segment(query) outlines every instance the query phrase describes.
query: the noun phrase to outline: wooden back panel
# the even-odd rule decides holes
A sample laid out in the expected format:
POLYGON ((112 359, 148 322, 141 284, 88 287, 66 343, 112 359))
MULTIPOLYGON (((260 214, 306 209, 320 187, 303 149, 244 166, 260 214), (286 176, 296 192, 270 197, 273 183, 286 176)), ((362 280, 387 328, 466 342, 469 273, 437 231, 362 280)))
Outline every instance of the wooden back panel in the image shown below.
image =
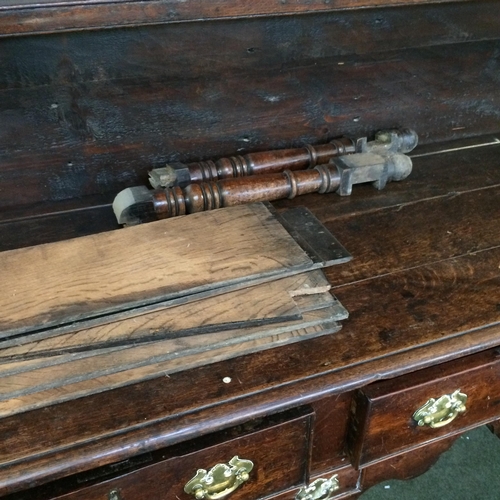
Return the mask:
MULTIPOLYGON (((0 13, 0 99, 0 222, 39 213, 41 204, 51 204, 48 212, 68 210, 67 200, 77 200, 70 208, 109 203, 120 189, 146 182, 147 170, 171 161, 191 161, 231 154, 323 142, 342 134, 353 136, 369 135, 382 128, 404 126, 416 129, 423 143, 497 132, 498 128, 498 55, 500 33, 496 1, 421 4, 413 1, 404 6, 350 10, 337 9, 359 6, 359 2, 345 2, 329 6, 327 2, 280 7, 265 2, 217 1, 218 11, 198 12, 194 2, 168 2, 174 15, 166 20, 152 1, 148 13, 157 25, 149 25, 139 16, 135 27, 63 32, 58 31, 126 24, 123 17, 133 3, 123 2, 113 11, 109 4, 107 17, 92 3, 86 6, 95 14, 67 1, 69 15, 64 9, 52 13, 53 27, 38 28, 21 16, 34 16, 28 1, 8 2, 0 13), (12 37, 6 35, 53 30, 55 34, 12 37), (68 21, 77 19, 78 11, 86 24, 74 26, 68 21), (190 22, 203 16, 212 20, 190 22), (18 25, 9 16, 20 16, 18 25)), ((49 2, 38 9, 39 21, 50 14, 49 2)))

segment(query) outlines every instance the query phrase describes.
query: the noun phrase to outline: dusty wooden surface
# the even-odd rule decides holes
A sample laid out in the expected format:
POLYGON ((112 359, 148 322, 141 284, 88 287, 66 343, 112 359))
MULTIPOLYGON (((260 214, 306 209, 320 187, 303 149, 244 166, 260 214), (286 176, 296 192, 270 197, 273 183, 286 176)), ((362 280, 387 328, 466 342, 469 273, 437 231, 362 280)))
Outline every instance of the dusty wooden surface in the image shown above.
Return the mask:
POLYGON ((172 373, 210 364, 254 352, 337 332, 341 327, 333 318, 338 309, 326 308, 304 314, 304 319, 261 327, 246 328, 185 338, 174 341, 161 341, 134 347, 101 349, 92 355, 76 357, 65 355, 52 357, 49 361, 36 360, 5 364, 0 385, 0 417, 100 392, 158 376, 168 376, 172 373))
POLYGON ((376 462, 392 455, 415 448, 444 436, 455 434, 476 424, 493 420, 498 413, 500 398, 499 374, 500 356, 497 351, 488 351, 468 358, 429 369, 423 374, 419 372, 413 377, 402 377, 374 384, 355 395, 356 408, 353 407, 353 422, 358 430, 352 430, 349 446, 351 450, 352 463, 357 466, 376 462), (449 395, 458 389, 467 396, 466 409, 465 413, 458 415, 452 422, 440 428, 420 427, 413 418, 414 412, 432 398, 437 399, 444 395, 449 395))
POLYGON ((254 467, 247 482, 240 486, 231 496, 236 500, 242 500, 250 498, 261 498, 292 485, 301 483, 307 475, 307 461, 310 450, 310 441, 309 437, 313 416, 310 411, 291 416, 288 421, 275 423, 267 428, 247 433, 240 437, 232 438, 229 432, 224 442, 184 454, 141 469, 116 480, 107 481, 97 485, 81 489, 76 493, 56 497, 61 500, 102 500, 108 497, 110 490, 119 489, 124 497, 140 500, 154 498, 186 498, 183 487, 195 474, 199 468, 208 469, 218 463, 225 463, 237 453, 242 458, 251 459, 254 463, 254 467))
POLYGON ((380 1, 372 0, 339 0, 325 2, 321 0, 293 2, 269 2, 265 0, 252 1, 246 0, 218 0, 207 3, 193 1, 171 0, 164 2, 149 0, 142 5, 137 5, 129 0, 121 0, 117 2, 97 2, 91 1, 83 3, 67 0, 54 7, 53 0, 45 0, 35 3, 31 0, 9 0, 3 4, 0 14, 0 33, 4 35, 42 33, 64 30, 74 30, 114 26, 135 26, 139 25, 216 19, 278 15, 286 15, 313 12, 326 12, 334 10, 388 6, 406 4, 436 3, 445 2, 450 0, 389 0, 380 1), (39 8, 35 12, 28 8, 35 5, 39 8))
MULTIPOLYGON (((197 161, 229 155, 322 143, 341 134, 356 137, 394 126, 415 127, 424 146, 414 154, 414 171, 408 180, 377 193, 370 186, 357 188, 350 197, 311 195, 302 200, 279 202, 278 209, 305 203, 354 254, 354 263, 329 271, 327 276, 352 317, 337 333, 183 371, 0 419, 0 495, 57 480, 58 495, 82 487, 61 478, 147 453, 185 453, 192 440, 206 439, 207 447, 218 431, 310 403, 317 416, 310 462, 312 475, 337 467, 346 458, 341 449, 346 425, 333 428, 327 417, 344 418, 352 392, 380 379, 389 379, 499 346, 500 331, 499 262, 498 74, 499 24, 497 1, 408 3, 400 6, 355 1, 312 2, 131 2, 43 5, 39 10, 20 0, 0 7, 0 34, 76 31, 42 36, 3 37, 0 41, 0 207, 0 248, 4 250, 114 229, 116 225, 108 205, 119 189, 146 182, 146 171, 170 161, 197 161), (137 23, 137 28, 81 31, 105 23, 108 27, 137 23), (341 9, 363 5, 370 9, 341 9)), ((365 487, 393 474, 403 479, 425 469, 449 444, 446 439, 369 467, 363 477, 365 487)), ((25 498, 45 498, 30 491, 25 498)), ((57 399, 66 397, 57 387, 57 399)))

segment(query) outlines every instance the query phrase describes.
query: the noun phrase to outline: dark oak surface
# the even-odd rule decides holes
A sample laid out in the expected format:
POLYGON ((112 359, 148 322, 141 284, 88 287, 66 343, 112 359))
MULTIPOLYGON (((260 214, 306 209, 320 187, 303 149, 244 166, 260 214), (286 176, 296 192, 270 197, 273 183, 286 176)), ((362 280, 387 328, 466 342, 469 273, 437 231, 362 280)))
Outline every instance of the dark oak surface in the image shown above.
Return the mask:
POLYGON ((416 372, 410 377, 401 377, 391 380, 373 384, 357 392, 353 399, 352 414, 353 423, 348 441, 348 446, 351 452, 351 462, 357 467, 382 460, 386 458, 436 440, 447 435, 454 434, 479 423, 494 420, 498 415, 498 407, 500 403, 499 371, 500 359, 500 350, 491 350, 449 363, 444 363, 421 372, 416 372), (442 395, 451 394, 458 389, 467 396, 466 411, 447 425, 439 428, 420 427, 412 417, 414 412, 431 398, 437 399, 442 395))
POLYGON ((108 0, 104 1, 88 0, 44 0, 40 1, 26 0, 7 0, 0 9, 0 33, 4 35, 43 33, 64 30, 75 30, 99 27, 134 26, 140 25, 231 18, 243 18, 261 16, 287 15, 314 12, 326 12, 347 9, 399 5, 403 3, 410 4, 423 4, 445 2, 449 0, 365 0, 300 0, 296 2, 278 0, 216 0, 209 2, 201 2, 193 0, 179 0, 134 2, 129 0, 108 0), (36 10, 29 7, 38 7, 36 10))
MULTIPOLYGON (((499 284, 500 233, 488 229, 498 218, 500 207, 498 200, 499 171, 495 168, 497 145, 432 156, 434 163, 426 163, 427 157, 415 158, 415 176, 406 181, 407 204, 402 190, 376 192, 370 187, 360 190, 343 204, 353 204, 353 212, 337 218, 331 216, 337 205, 335 195, 307 197, 306 201, 334 233, 349 241, 350 249, 359 263, 359 269, 348 264, 331 270, 328 275, 333 284, 339 280, 335 293, 352 314, 343 329, 335 335, 240 358, 122 388, 1 420, 0 427, 3 437, 1 455, 4 460, 3 492, 126 458, 146 449, 155 449, 257 417, 362 386, 381 377, 390 377, 497 345, 500 331, 499 284), (446 188, 438 195, 439 188, 425 167, 439 171, 439 162, 451 163, 465 186, 468 173, 467 157, 479 151, 486 175, 481 189, 477 170, 471 173, 478 184, 468 193, 449 196, 446 188), (469 213, 476 223, 451 226, 459 234, 449 235, 449 205, 454 206, 457 198, 472 199, 469 213), (403 212, 413 207, 413 217, 401 226, 391 214, 397 210, 403 212), (390 250, 372 251, 365 242, 371 240, 379 245, 393 243, 390 250), (239 384, 222 384, 225 375, 239 380, 239 384), (199 386, 204 386, 203 405, 199 404, 197 393, 199 386), (428 177, 427 185, 420 181, 419 173, 428 177), (52 429, 49 437, 44 431, 49 425, 52 429), (378 207, 370 206, 373 199, 378 200, 378 207), (384 198, 387 208, 379 206, 384 198), (387 217, 392 223, 381 224, 387 217), (412 236, 411 245, 404 239, 412 236)), ((335 463, 334 457, 329 461, 318 448, 316 462, 320 469, 335 463)))
POLYGON ((458 436, 458 435, 443 439, 419 449, 415 452, 405 453, 370 466, 362 471, 362 483, 363 491, 378 483, 390 479, 406 480, 419 475, 427 471, 437 460, 441 454, 449 449, 458 436))
MULTIPOLYGON (((110 208, 113 197, 123 188, 146 183, 147 170, 170 161, 195 162, 231 155, 324 143, 340 135, 359 137, 383 128, 414 127, 422 144, 412 154, 415 166, 411 177, 378 193, 370 186, 357 186, 350 197, 314 194, 276 204, 277 210, 305 204, 354 255, 353 262, 327 271, 335 294, 351 313, 341 332, 108 390, 75 399, 59 387, 40 394, 39 408, 0 419, 0 495, 13 499, 85 494, 82 489, 119 474, 133 474, 188 454, 257 432, 249 422, 292 429, 298 438, 304 421, 314 427, 307 457, 297 449, 289 465, 291 483, 279 482, 280 498, 292 498, 299 483, 340 469, 353 484, 358 472, 351 470, 345 444, 352 395, 373 383, 403 377, 411 393, 412 381, 449 362, 451 379, 463 363, 493 355, 500 342, 500 244, 499 31, 498 2, 488 0, 449 2, 347 0, 250 2, 245 0, 112 2, 8 0, 0 10, 0 251, 118 229, 110 208), (305 417, 279 416, 284 412, 306 406, 305 417), (82 474, 94 478, 81 484, 82 474)), ((409 451, 361 469, 361 489, 389 477, 407 478, 426 469, 463 429, 459 426, 409 451)), ((490 408, 487 419, 498 430, 496 408, 490 408)), ((486 394, 482 375, 473 390, 486 394)), ((269 433, 270 443, 278 443, 279 433, 269 433)), ((463 425, 478 426, 481 415, 463 425)), ((70 394, 81 388, 75 381, 70 394)))
POLYGON ((97 485, 81 489, 76 493, 71 493, 57 498, 63 500, 107 500, 110 491, 119 490, 124 499, 177 498, 186 497, 182 487, 195 475, 198 468, 208 469, 218 463, 225 463, 236 454, 243 460, 251 456, 254 466, 249 480, 230 496, 236 500, 243 500, 249 498, 260 498, 291 485, 301 484, 307 476, 307 461, 310 446, 309 435, 312 422, 312 413, 299 415, 283 423, 278 423, 268 429, 258 430, 233 439, 229 436, 224 442, 176 457, 140 469, 116 480, 104 481, 97 485))
POLYGON ((322 143, 342 134, 357 138, 383 128, 412 127, 419 132, 421 142, 427 143, 496 132, 498 128, 498 21, 496 1, 474 2, 444 3, 293 16, 168 25, 1 39, 0 44, 0 110, 3 118, 0 122, 0 219, 13 220, 21 209, 25 216, 40 213, 40 204, 74 203, 77 208, 110 201, 121 189, 146 182, 147 170, 170 161, 197 161, 229 155, 322 143))

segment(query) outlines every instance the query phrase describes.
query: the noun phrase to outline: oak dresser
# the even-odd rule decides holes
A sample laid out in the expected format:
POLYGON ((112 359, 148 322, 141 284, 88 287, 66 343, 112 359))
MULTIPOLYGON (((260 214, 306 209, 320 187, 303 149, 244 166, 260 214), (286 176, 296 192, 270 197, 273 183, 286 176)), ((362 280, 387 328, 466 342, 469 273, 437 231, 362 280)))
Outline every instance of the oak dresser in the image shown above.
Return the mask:
POLYGON ((7 499, 116 500, 214 498, 246 499, 352 499, 380 480, 412 477, 423 472, 465 431, 487 423, 497 430, 500 409, 500 10, 496 1, 348 0, 4 0, 0 6, 0 243, 1 251, 118 229, 110 204, 118 190, 146 182, 147 170, 171 161, 187 161, 325 142, 339 136, 370 137, 381 128, 410 127, 419 133, 420 144, 411 154, 414 170, 408 179, 379 191, 362 185, 348 197, 314 194, 274 203, 276 210, 305 205, 353 255, 353 261, 325 270, 333 291, 351 314, 337 333, 135 383, 57 404, 48 404, 0 418, 0 496, 7 499), (228 484, 219 493, 197 488, 190 495, 183 490, 199 469, 207 469, 227 463, 228 484))

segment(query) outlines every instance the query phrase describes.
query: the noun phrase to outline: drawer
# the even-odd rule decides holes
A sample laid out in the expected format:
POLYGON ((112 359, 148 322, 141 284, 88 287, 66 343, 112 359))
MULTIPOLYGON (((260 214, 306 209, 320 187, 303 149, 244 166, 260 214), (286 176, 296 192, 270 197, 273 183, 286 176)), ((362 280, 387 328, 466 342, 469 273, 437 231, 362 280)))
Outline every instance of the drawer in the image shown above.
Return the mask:
POLYGON ((431 468, 443 453, 451 447, 459 435, 443 438, 426 446, 391 457, 368 466, 361 471, 362 476, 361 481, 361 490, 364 492, 373 486, 387 480, 408 480, 421 475, 431 468))
MULTIPOLYGON (((219 443, 199 449, 191 441, 182 448, 196 449, 185 454, 180 454, 115 478, 57 497, 58 500, 138 500, 142 499, 169 500, 187 500, 195 498, 194 494, 189 494, 184 491, 185 485, 202 469, 208 471, 218 464, 226 464, 229 471, 226 488, 234 482, 234 477, 229 462, 235 457, 253 462, 253 467, 248 474, 248 479, 241 484, 231 493, 227 495, 232 500, 254 500, 271 495, 304 483, 307 473, 308 462, 310 454, 310 439, 313 417, 313 410, 306 409, 274 417, 269 421, 260 424, 257 429, 238 435, 242 429, 249 428, 252 423, 217 434, 219 443)), ((226 498, 226 496, 202 496, 200 491, 198 498, 226 498)), ((238 469, 241 465, 235 465, 234 469, 238 469)), ((240 471, 239 478, 243 477, 240 471)))
POLYGON ((356 392, 352 401, 347 443, 348 452, 354 467, 360 467, 403 452, 441 438, 479 425, 498 418, 500 414, 500 354, 497 348, 385 381, 372 384, 356 392), (422 408, 427 402, 429 408, 422 410, 419 425, 414 415, 417 410, 422 408), (431 398, 435 399, 435 403, 429 402, 431 398))
MULTIPOLYGON (((359 485, 360 471, 356 470, 350 464, 311 477, 306 486, 311 486, 314 482, 318 486, 325 483, 325 481, 329 481, 332 486, 332 492, 327 496, 322 496, 319 498, 326 500, 331 500, 349 498, 351 494, 359 492, 359 485)), ((269 500, 294 500, 297 498, 304 498, 304 492, 305 486, 301 486, 300 488, 296 488, 273 497, 269 500), (302 497, 298 497, 298 493, 302 493, 302 497)))

